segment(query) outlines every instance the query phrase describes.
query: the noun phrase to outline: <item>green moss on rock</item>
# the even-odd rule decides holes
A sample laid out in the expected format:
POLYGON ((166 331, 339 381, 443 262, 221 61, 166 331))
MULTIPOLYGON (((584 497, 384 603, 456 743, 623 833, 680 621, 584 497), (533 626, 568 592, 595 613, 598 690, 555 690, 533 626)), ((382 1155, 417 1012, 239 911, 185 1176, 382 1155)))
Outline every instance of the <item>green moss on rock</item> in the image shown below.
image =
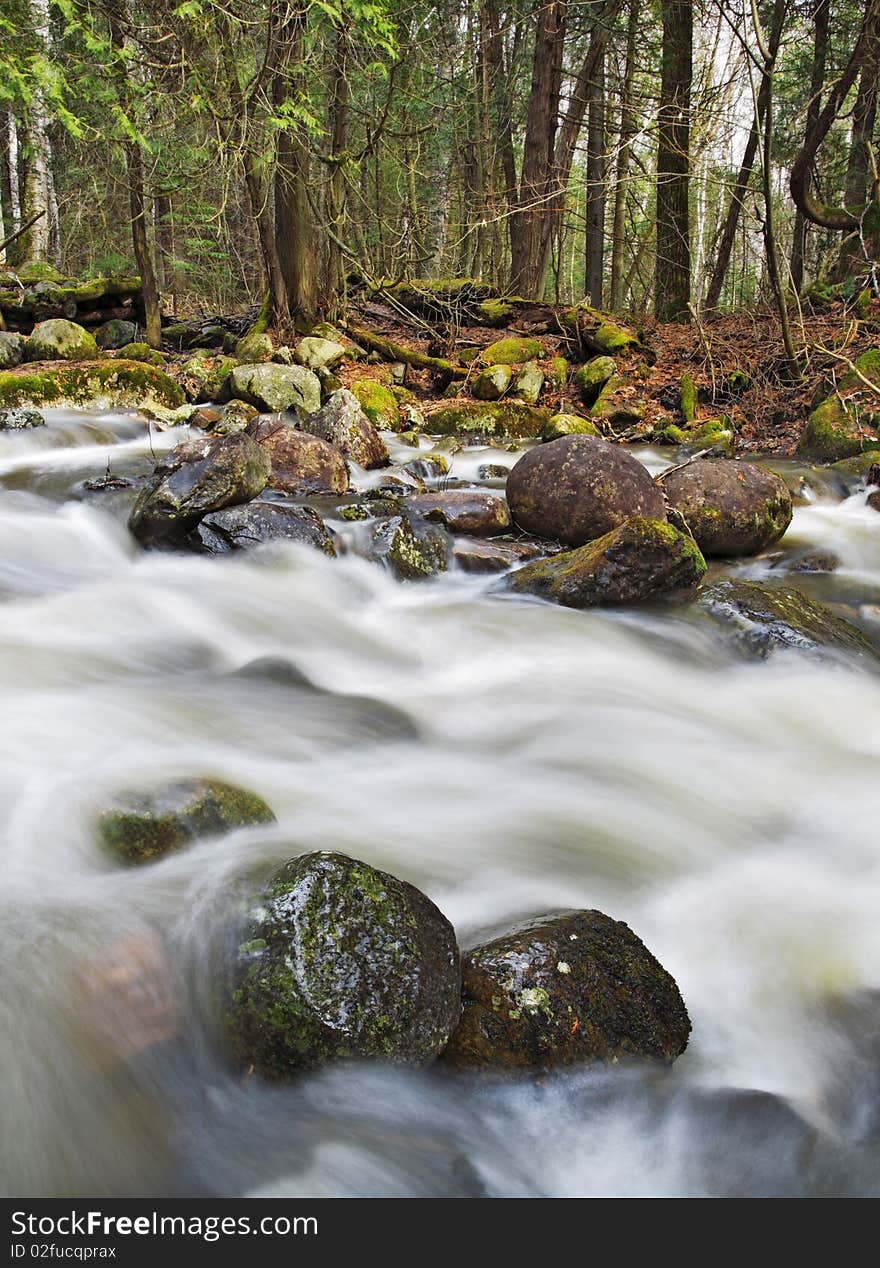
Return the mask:
POLYGON ((567 413, 559 413, 553 415, 548 421, 542 437, 545 441, 551 441, 570 434, 582 434, 600 437, 600 433, 594 422, 585 417, 567 413))
POLYGON ((612 356, 598 356, 577 369, 574 378, 582 399, 586 404, 591 405, 595 403, 606 384, 617 375, 617 364, 612 356))
POLYGON ((461 402, 435 411, 426 418, 426 428, 431 434, 456 435, 474 432, 499 437, 508 436, 514 438, 540 438, 551 416, 548 409, 513 400, 493 402, 461 402))
POLYGON ((397 401, 391 389, 371 379, 361 379, 352 383, 349 390, 356 398, 363 412, 374 426, 381 430, 398 430, 400 413, 397 401))
POLYGON ((139 362, 116 359, 108 359, 81 363, 52 363, 39 366, 25 366, 0 373, 0 405, 9 406, 23 405, 103 409, 157 405, 174 409, 185 403, 183 390, 159 369, 139 362))
POLYGON ((263 799, 250 791, 212 779, 183 780, 153 791, 121 794, 113 806, 104 811, 97 820, 97 832, 103 846, 126 863, 143 863, 181 849, 197 839, 218 836, 238 828, 272 822, 276 817, 263 799))
POLYGON ((533 360, 542 358, 545 354, 544 346, 539 339, 520 337, 508 337, 489 345, 483 352, 481 359, 482 363, 488 366, 521 364, 533 360))

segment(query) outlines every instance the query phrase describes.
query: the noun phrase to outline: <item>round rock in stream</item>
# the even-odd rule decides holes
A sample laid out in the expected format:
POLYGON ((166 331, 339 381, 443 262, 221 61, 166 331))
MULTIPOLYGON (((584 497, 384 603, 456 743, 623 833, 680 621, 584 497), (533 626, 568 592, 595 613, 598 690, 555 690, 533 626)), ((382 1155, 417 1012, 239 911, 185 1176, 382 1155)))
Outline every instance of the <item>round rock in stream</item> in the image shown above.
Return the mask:
POLYGON ((543 1069, 594 1060, 611 1061, 629 1057, 671 1062, 685 1050, 691 1028, 688 1014, 675 981, 626 924, 592 909, 545 917, 474 949, 463 960, 462 1018, 449 1043, 444 1060, 465 1067, 543 1069))
POLYGON ((266 1078, 283 1079, 303 1070, 344 1058, 379 1058, 421 1066, 435 1060, 446 1044, 460 1013, 460 959, 453 927, 432 902, 412 885, 341 854, 320 852, 292 859, 274 874, 238 950, 227 1017, 228 1030, 235 1058, 266 1078))
POLYGON ((513 467, 507 481, 507 498, 514 521, 526 532, 574 546, 579 546, 604 535, 632 516, 663 520, 666 514, 663 498, 644 466, 620 447, 587 435, 569 435, 531 449, 513 467))
POLYGON ((199 838, 218 836, 237 828, 275 821, 275 817, 269 806, 253 792, 211 779, 183 780, 152 791, 120 794, 115 803, 101 814, 97 822, 98 835, 105 847, 130 864, 145 862, 181 848, 199 838))
POLYGON ((347 463, 341 453, 318 436, 297 430, 288 424, 261 418, 248 426, 248 434, 260 445, 272 464, 268 487, 292 494, 303 495, 321 492, 346 493, 349 487, 349 475, 347 463))
POLYGON ((442 523, 453 532, 489 536, 507 531, 510 527, 510 513, 505 499, 479 490, 453 490, 441 492, 428 492, 411 496, 407 502, 407 510, 415 515, 442 523))
POLYGON ((792 497, 783 480, 774 473, 753 463, 719 459, 706 459, 695 461, 661 479, 669 505, 683 516, 700 548, 706 556, 740 556, 756 554, 780 538, 789 526, 792 516, 792 497))

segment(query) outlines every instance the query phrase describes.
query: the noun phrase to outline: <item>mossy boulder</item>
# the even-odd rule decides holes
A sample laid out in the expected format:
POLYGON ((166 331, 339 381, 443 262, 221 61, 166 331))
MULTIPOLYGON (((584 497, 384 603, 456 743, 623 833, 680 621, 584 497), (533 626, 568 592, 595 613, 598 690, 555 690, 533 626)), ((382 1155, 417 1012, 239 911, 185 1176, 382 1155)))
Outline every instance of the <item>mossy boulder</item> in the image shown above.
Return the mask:
POLYGON ((11 408, 0 409, 0 431, 26 430, 45 425, 45 417, 37 411, 31 409, 11 408))
POLYGON ((542 358, 545 354, 546 350, 540 340, 533 338, 512 336, 492 343, 484 350, 480 359, 485 366, 500 365, 518 365, 533 360, 542 358))
POLYGON ((660 520, 665 518, 665 501, 644 466, 620 447, 588 435, 569 435, 529 450, 513 467, 507 480, 507 498, 514 520, 525 532, 577 547, 600 537, 635 515, 660 520))
POLYGON ((536 362, 527 362, 520 369, 513 380, 512 389, 513 395, 530 405, 536 405, 543 387, 545 378, 543 370, 536 362))
POLYGON ((871 349, 854 361, 856 369, 843 376, 835 391, 818 404, 811 413, 797 449, 797 455, 817 461, 832 462, 852 456, 877 444, 877 430, 880 425, 880 349, 871 349), (875 385, 876 390, 872 391, 867 383, 875 385))
POLYGON ((378 522, 371 534, 368 550, 370 558, 385 565, 399 581, 422 581, 448 569, 450 554, 450 539, 444 528, 401 513, 378 522))
POLYGON ((451 436, 474 433, 497 437, 524 438, 538 438, 542 435, 550 416, 550 410, 511 399, 495 402, 460 401, 432 412, 426 419, 425 425, 428 433, 451 436))
POLYGON ((719 418, 712 418, 683 428, 673 424, 665 427, 658 433, 654 432, 655 439, 678 446, 685 456, 707 451, 706 456, 734 457, 736 445, 736 437, 734 431, 719 418))
POLYGON ((361 410, 375 429, 398 430, 400 413, 398 403, 391 389, 371 379, 360 379, 351 384, 350 393, 356 398, 361 410))
POLYGON ((267 363, 271 361, 274 353, 274 344, 270 335, 263 330, 252 329, 241 338, 235 345, 235 356, 238 361, 245 364, 267 363))
POLYGON ((430 451, 406 463, 403 469, 410 474, 423 480, 432 480, 439 479, 448 474, 450 470, 450 462, 446 454, 430 451))
POLYGON ((175 368, 173 376, 182 386, 189 400, 198 403, 205 403, 218 400, 224 392, 225 385, 237 363, 235 358, 221 354, 216 354, 208 350, 197 350, 180 366, 175 368))
POLYGON ((170 377, 157 368, 133 361, 110 359, 75 364, 59 363, 41 366, 25 365, 9 371, 0 371, 0 406, 49 406, 57 408, 78 407, 97 409, 157 407, 175 409, 184 404, 184 392, 170 377))
POLYGON ((837 653, 855 655, 860 658, 876 659, 877 653, 869 641, 859 629, 824 605, 793 588, 767 586, 758 582, 726 580, 701 589, 696 607, 698 612, 718 624, 740 652, 752 659, 764 659, 782 650, 791 650, 820 656, 837 653))
POLYGON ((502 298, 495 297, 482 300, 476 305, 475 316, 479 324, 493 328, 502 328, 507 325, 514 315, 516 310, 513 304, 502 298))
POLYGON ((773 472, 754 463, 716 459, 699 459, 660 479, 669 505, 682 515, 701 550, 708 557, 741 556, 757 554, 779 539, 787 529, 792 517, 792 497, 783 480, 773 472))
POLYGON ((339 451, 318 436, 301 431, 287 424, 268 419, 262 419, 250 424, 248 433, 259 445, 268 458, 271 466, 267 487, 298 496, 324 492, 342 494, 349 490, 349 473, 345 459, 339 451))
POLYGON ((324 405, 317 413, 310 415, 303 425, 310 433, 319 438, 361 467, 368 469, 385 466, 389 461, 389 453, 386 445, 373 423, 362 408, 356 395, 345 389, 340 389, 332 394, 324 405))
POLYGON ((168 359, 166 355, 160 351, 152 348, 148 344, 141 342, 132 342, 114 351, 112 355, 124 359, 142 362, 154 366, 162 366, 166 364, 168 359))
POLYGON ((471 388, 472 394, 476 399, 484 401, 497 401, 506 393, 511 384, 513 377, 513 372, 508 365, 497 365, 485 369, 475 376, 471 388))
POLYGON ((211 554, 223 554, 232 551, 248 550, 268 542, 291 541, 310 546, 331 557, 336 555, 334 541, 321 518, 313 508, 275 502, 255 500, 245 505, 231 507, 203 516, 187 541, 193 548, 211 554))
POLYGON ((218 836, 238 828, 272 822, 276 818, 264 800, 252 792, 212 779, 192 779, 176 782, 155 790, 120 794, 97 819, 97 832, 102 844, 118 858, 128 863, 143 863, 183 848, 198 839, 218 836))
POLYGON ((339 363, 347 353, 344 346, 334 340, 312 335, 304 338, 299 342, 294 351, 293 358, 296 364, 302 365, 315 372, 326 369, 330 369, 339 363))
POLYGON ((19 334, 0 330, 0 370, 12 368, 21 364, 24 358, 25 346, 25 339, 19 334))
POLYGON ((569 362, 564 356, 557 356, 548 359, 545 363, 546 383, 551 390, 557 393, 563 392, 567 384, 569 371, 569 362))
POLYGON ((639 425, 642 418, 642 402, 636 397, 636 388, 618 375, 614 375, 605 383, 590 411, 590 417, 599 422, 604 422, 615 433, 627 431, 639 425))
POLYGON ((407 502, 407 513, 444 524, 450 531, 478 536, 489 536, 505 532, 510 528, 510 513, 505 499, 480 490, 451 490, 443 492, 429 492, 410 496, 407 502))
POLYGON ((619 323, 611 316, 586 304, 582 304, 562 312, 559 316, 560 324, 578 346, 594 354, 615 356, 640 347, 641 343, 637 333, 619 323))
POLYGON ((147 547, 168 548, 181 545, 203 516, 211 512, 250 501, 265 488, 271 469, 269 458, 255 441, 245 433, 222 437, 208 437, 185 441, 163 457, 157 465, 150 480, 136 501, 129 520, 129 528, 139 542, 147 547))
POLYGON ((607 355, 595 357, 578 369, 575 373, 574 378, 582 399, 586 405, 593 405, 607 382, 617 375, 617 364, 613 357, 607 355))
POLYGON ((463 958, 462 1016, 444 1055, 444 1061, 455 1066, 491 1070, 540 1070, 598 1061, 613 1063, 626 1059, 671 1062, 685 1050, 691 1029, 689 1016, 675 981, 627 925, 593 909, 546 916, 472 950, 463 958))
POLYGON ((133 343, 137 337, 137 327, 135 323, 121 318, 116 318, 106 321, 95 329, 94 334, 95 341, 98 347, 105 350, 116 350, 133 343))
POLYGON ((273 363, 251 364, 234 366, 229 377, 231 393, 235 398, 244 400, 261 411, 278 412, 290 409, 306 415, 318 412, 321 404, 321 382, 314 373, 301 366, 287 366, 273 363))
POLYGON ((577 549, 529 564, 508 578, 508 587, 517 593, 534 595, 569 607, 579 608, 635 603, 680 590, 694 588, 706 573, 706 563, 693 539, 664 521, 633 517, 602 537, 577 549))
POLYGON ((93 335, 75 322, 60 318, 39 322, 25 341, 25 359, 30 362, 39 361, 81 361, 99 357, 98 346, 93 335))
POLYGON ((338 1059, 377 1059, 420 1066, 430 1064, 442 1051, 459 1018, 460 1008, 460 959, 453 927, 432 902, 415 887, 369 865, 336 853, 311 853, 291 860, 275 873, 250 914, 234 963, 226 1020, 231 1050, 238 1062, 266 1079, 283 1080, 338 1059))
POLYGON ((567 413, 558 413, 551 416, 541 437, 548 442, 572 434, 581 434, 599 437, 600 433, 595 423, 585 417, 567 413))

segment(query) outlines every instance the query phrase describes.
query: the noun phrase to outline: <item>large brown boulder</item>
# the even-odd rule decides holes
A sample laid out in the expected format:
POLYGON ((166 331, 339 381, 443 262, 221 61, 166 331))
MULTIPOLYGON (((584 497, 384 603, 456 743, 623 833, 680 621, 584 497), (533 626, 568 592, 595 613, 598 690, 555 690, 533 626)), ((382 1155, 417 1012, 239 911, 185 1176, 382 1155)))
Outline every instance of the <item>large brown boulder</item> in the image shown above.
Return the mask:
POLYGON ((635 517, 602 537, 579 548, 528 564, 507 578, 507 586, 517 593, 530 594, 573 608, 630 604, 696 586, 706 572, 706 564, 693 539, 666 522, 635 517))
POLYGON ((786 530, 792 518, 792 500, 788 488, 778 475, 756 464, 725 459, 705 459, 695 461, 661 479, 669 505, 682 515, 705 556, 742 556, 756 554, 780 538, 786 530))
POLYGON ((318 436, 298 430, 290 425, 263 418, 249 425, 248 432, 267 456, 271 465, 268 487, 293 494, 302 495, 322 492, 345 493, 349 487, 349 475, 347 463, 340 452, 318 436))
POLYGON ((614 1061, 629 1057, 670 1062, 685 1050, 691 1028, 687 1010, 674 980, 626 924, 592 909, 545 917, 476 948, 463 958, 462 1017, 443 1058, 456 1066, 496 1069, 513 1068, 543 1069, 595 1060, 614 1061))
POLYGON ((387 465, 389 461, 389 452, 381 436, 362 408, 356 396, 345 388, 333 393, 321 409, 309 417, 303 425, 312 434, 319 437, 363 468, 368 469, 387 465))
POLYGON ((666 515, 663 498, 644 466, 620 447, 588 435, 569 435, 530 450, 513 467, 507 480, 507 498, 514 521, 527 532, 574 546, 582 545, 603 535, 635 515, 663 521, 666 515))

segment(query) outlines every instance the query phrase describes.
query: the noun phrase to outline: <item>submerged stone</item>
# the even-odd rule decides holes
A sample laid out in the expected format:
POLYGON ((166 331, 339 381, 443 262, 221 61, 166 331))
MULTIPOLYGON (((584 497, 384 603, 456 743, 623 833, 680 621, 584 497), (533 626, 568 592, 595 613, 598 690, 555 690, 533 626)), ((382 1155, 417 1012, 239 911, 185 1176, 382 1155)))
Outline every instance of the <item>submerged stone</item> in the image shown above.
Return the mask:
POLYGON ((838 652, 876 659, 878 654, 864 634, 855 626, 822 604, 795 589, 768 586, 755 582, 726 580, 706 587, 700 593, 696 607, 725 630, 739 649, 750 657, 761 659, 781 650, 792 650, 819 655, 838 652))
POLYGON ((529 594, 575 608, 633 603, 696 586, 706 572, 706 563, 693 539, 666 522, 634 517, 604 536, 577 549, 526 565, 507 579, 507 587, 518 593, 529 594))
POLYGON ((322 519, 312 508, 281 503, 257 500, 242 506, 235 506, 206 515, 194 529, 190 540, 194 548, 212 554, 220 554, 235 550, 248 550, 268 542, 281 541, 292 541, 311 546, 332 557, 336 554, 333 540, 322 519))
POLYGON ((643 465, 620 447, 588 435, 569 435, 530 450, 513 467, 507 480, 507 498, 514 520, 526 532, 576 546, 598 538, 633 516, 645 516, 652 519, 666 518, 663 497, 643 465))
POLYGON ((627 925, 592 909, 548 916, 473 949, 463 960, 462 1016, 444 1055, 444 1061, 457 1066, 488 1069, 543 1069, 599 1060, 610 1062, 631 1058, 671 1062, 685 1050, 691 1028, 687 1010, 674 980, 627 925))
POLYGON ((250 917, 235 962, 226 1022, 232 1051, 238 1061, 264 1078, 281 1080, 336 1059, 375 1058, 424 1066, 441 1054, 460 1013, 460 960, 453 927, 434 904, 412 885, 340 853, 309 853, 289 861, 274 874, 250 917))
POLYGON ((97 822, 97 833, 104 846, 125 862, 142 863, 180 849, 197 839, 220 835, 241 827, 274 822, 275 816, 267 804, 254 793, 213 779, 192 779, 173 783, 154 791, 120 794, 115 803, 100 815, 97 822))

